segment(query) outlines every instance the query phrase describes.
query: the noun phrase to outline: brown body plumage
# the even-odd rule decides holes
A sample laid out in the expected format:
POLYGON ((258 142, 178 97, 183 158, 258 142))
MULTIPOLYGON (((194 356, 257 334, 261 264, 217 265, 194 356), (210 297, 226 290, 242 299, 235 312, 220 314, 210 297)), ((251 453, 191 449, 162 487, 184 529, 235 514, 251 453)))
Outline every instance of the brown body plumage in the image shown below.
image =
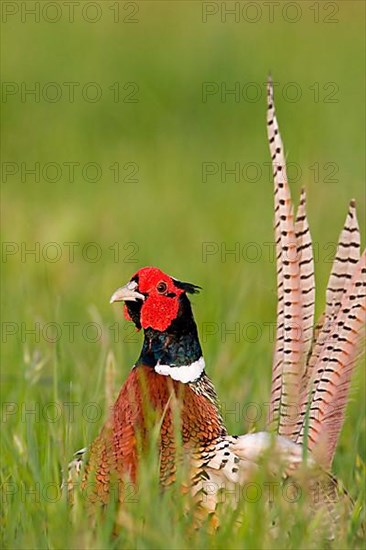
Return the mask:
POLYGON ((180 416, 183 449, 188 452, 193 452, 197 448, 209 447, 227 433, 216 403, 213 388, 207 377, 201 381, 199 392, 194 385, 181 383, 156 373, 152 368, 144 365, 139 365, 134 368, 121 389, 113 408, 112 412, 101 432, 90 447, 90 459, 86 471, 94 476, 95 492, 106 502, 108 498, 110 480, 129 480, 136 483, 139 457, 149 445, 149 435, 155 422, 160 424, 158 447, 160 454, 160 479, 163 486, 173 481, 176 468, 176 446, 174 428, 174 415, 180 416))

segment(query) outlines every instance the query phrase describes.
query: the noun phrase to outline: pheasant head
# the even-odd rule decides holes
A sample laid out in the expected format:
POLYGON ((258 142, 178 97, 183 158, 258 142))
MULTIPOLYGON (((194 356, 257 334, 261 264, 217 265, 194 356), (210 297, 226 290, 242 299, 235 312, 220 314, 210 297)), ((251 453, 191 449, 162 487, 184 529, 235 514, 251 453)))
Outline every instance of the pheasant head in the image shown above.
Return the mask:
POLYGON ((111 302, 124 302, 124 312, 126 319, 133 322, 138 330, 144 329, 144 343, 138 363, 153 367, 157 373, 168 376, 182 382, 192 382, 199 378, 204 369, 204 364, 201 347, 199 342, 196 324, 194 320, 191 305, 187 295, 199 292, 200 287, 190 283, 182 282, 166 274, 156 267, 144 267, 134 274, 128 283, 115 291, 111 298, 111 302))

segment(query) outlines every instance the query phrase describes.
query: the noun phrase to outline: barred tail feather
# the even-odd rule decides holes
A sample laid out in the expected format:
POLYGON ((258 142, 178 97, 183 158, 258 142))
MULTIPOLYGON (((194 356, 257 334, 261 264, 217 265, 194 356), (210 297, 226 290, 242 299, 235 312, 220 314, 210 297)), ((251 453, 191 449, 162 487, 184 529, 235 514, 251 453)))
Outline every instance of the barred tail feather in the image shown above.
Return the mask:
POLYGON ((326 307, 323 315, 316 328, 317 332, 314 336, 314 342, 311 356, 309 359, 303 383, 304 387, 312 375, 314 367, 324 344, 327 340, 332 327, 332 322, 335 318, 339 310, 342 297, 347 288, 354 267, 360 257, 360 236, 354 199, 350 203, 346 220, 338 242, 336 254, 328 282, 326 294, 326 307))
MULTIPOLYGON (((360 344, 364 335, 366 319, 366 250, 355 266, 352 277, 344 294, 336 317, 330 337, 323 347, 316 364, 314 377, 311 381, 312 389, 309 396, 310 402, 308 441, 308 448, 318 453, 323 465, 328 469, 331 465, 341 429, 343 424, 344 415, 350 383, 354 365, 360 350, 360 344)), ((299 435, 298 442, 303 444, 305 423, 303 422, 299 435)))
POLYGON ((318 364, 320 354, 326 345, 331 342, 334 330, 335 320, 340 308, 341 301, 348 287, 349 282, 356 263, 359 259, 360 255, 360 237, 355 207, 355 202, 351 201, 343 229, 340 235, 337 247, 336 256, 332 268, 327 287, 326 298, 326 308, 317 325, 314 332, 314 342, 312 348, 301 384, 300 411, 298 420, 294 429, 295 440, 301 441, 303 436, 300 432, 303 428, 304 420, 308 404, 308 398, 315 375, 318 364))
POLYGON ((326 310, 325 312, 327 317, 335 317, 339 310, 341 303, 342 297, 346 290, 352 275, 354 268, 360 257, 360 235, 356 212, 355 202, 353 199, 350 203, 348 212, 344 227, 339 239, 336 255, 327 288, 326 295, 326 310))
POLYGON ((267 120, 268 136, 273 168, 273 173, 275 189, 275 229, 277 264, 278 309, 277 321, 276 344, 272 374, 272 387, 270 409, 270 420, 279 420, 278 432, 282 435, 291 435, 291 425, 288 421, 292 408, 298 397, 301 378, 301 359, 303 355, 303 348, 301 336, 303 332, 302 300, 300 282, 300 269, 297 254, 297 244, 292 203, 287 178, 284 151, 275 112, 272 81, 268 82, 268 107, 267 120))
MULTIPOLYGON (((282 257, 281 240, 279 206, 278 194, 275 181, 275 190, 274 194, 275 210, 275 218, 274 222, 276 255, 277 283, 277 315, 276 338, 272 370, 271 399, 268 419, 268 423, 275 425, 277 431, 280 409, 282 381, 282 371, 284 344, 284 322, 283 299, 283 280, 282 257)), ((268 86, 268 97, 267 128, 270 152, 272 160, 276 155, 277 148, 283 152, 283 148, 277 125, 276 128, 273 122, 275 118, 274 103, 272 83, 270 82, 268 86)), ((286 170, 284 158, 282 161, 282 176, 286 179, 286 170)))
POLYGON ((297 253, 299 258, 300 278, 300 283, 302 299, 302 315, 303 331, 302 338, 304 349, 304 361, 309 352, 311 346, 313 335, 314 312, 315 302, 315 290, 314 263, 311 236, 306 213, 306 194, 304 189, 302 189, 300 201, 295 224, 296 237, 297 241, 297 253))

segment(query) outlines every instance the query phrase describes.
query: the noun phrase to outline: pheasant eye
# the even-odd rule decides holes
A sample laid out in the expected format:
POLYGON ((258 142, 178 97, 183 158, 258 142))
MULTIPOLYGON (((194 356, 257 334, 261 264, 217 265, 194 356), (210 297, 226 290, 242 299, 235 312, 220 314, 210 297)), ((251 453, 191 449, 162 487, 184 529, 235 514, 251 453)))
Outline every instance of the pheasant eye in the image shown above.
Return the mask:
POLYGON ((157 287, 156 287, 158 292, 161 293, 165 293, 167 290, 167 285, 166 283, 162 281, 163 282, 158 283, 157 287))

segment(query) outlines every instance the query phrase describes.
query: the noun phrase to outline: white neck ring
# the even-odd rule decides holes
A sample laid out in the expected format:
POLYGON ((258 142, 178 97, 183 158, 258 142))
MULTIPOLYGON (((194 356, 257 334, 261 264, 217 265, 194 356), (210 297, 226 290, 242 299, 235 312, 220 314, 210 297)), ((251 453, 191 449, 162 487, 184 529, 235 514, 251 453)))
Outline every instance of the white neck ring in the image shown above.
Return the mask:
POLYGON ((203 357, 201 356, 198 360, 188 365, 176 366, 167 365, 163 365, 158 362, 154 368, 155 372, 161 375, 170 376, 174 380, 179 381, 183 383, 187 383, 194 382, 199 379, 203 372, 205 368, 205 362, 203 357))

